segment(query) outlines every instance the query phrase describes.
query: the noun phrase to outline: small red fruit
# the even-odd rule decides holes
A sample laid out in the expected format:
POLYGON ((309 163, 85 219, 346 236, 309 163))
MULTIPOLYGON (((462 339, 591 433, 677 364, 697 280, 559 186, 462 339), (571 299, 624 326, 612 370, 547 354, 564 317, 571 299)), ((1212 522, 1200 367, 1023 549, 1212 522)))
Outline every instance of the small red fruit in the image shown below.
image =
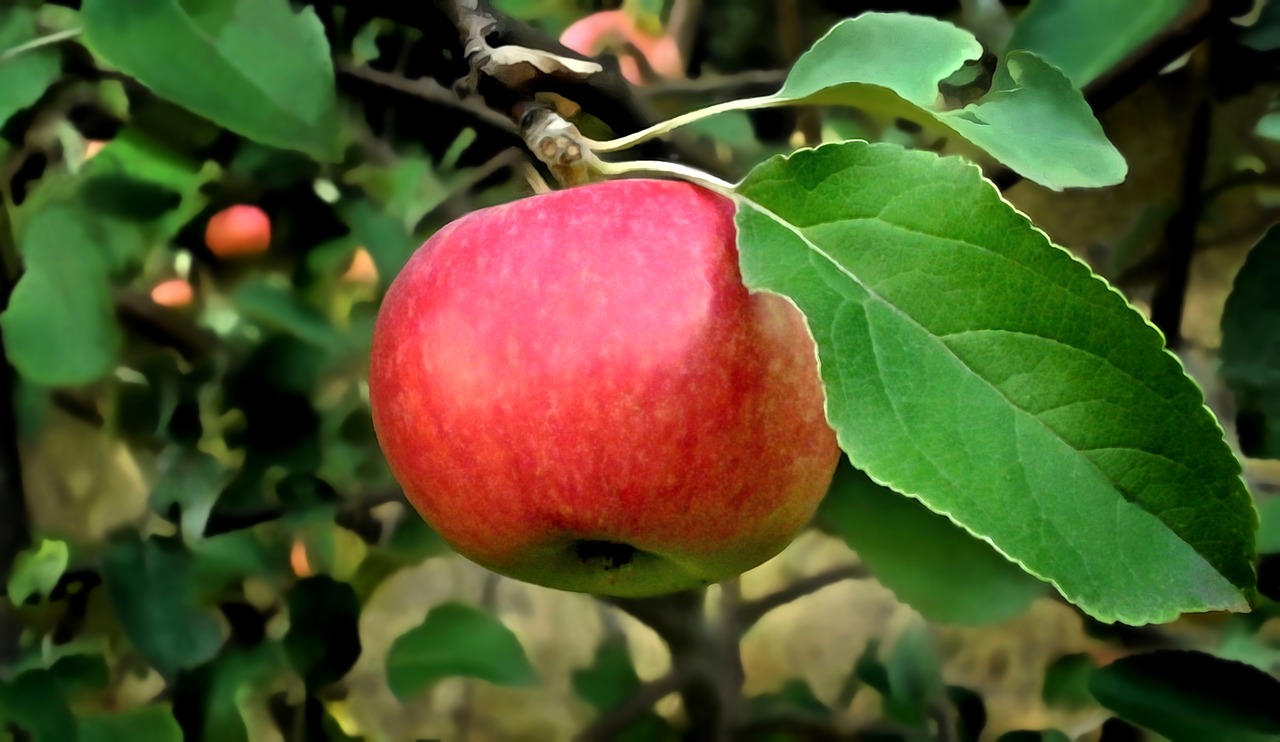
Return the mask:
POLYGON ((631 83, 638 85, 645 83, 645 76, 635 56, 637 50, 654 74, 666 78, 680 78, 686 71, 675 39, 667 33, 655 35, 640 27, 629 13, 623 10, 607 10, 589 14, 567 27, 559 39, 564 46, 587 56, 597 56, 606 52, 618 54, 621 74, 631 83))
POLYGON ((207 246, 214 255, 223 258, 232 258, 258 254, 266 251, 271 243, 271 222, 267 214, 257 206, 249 205, 234 205, 215 214, 207 223, 205 237, 207 246))
POLYGON ((571 591, 632 597, 676 592, 723 580, 755 567, 782 551, 809 521, 830 484, 840 453, 826 417, 816 349, 801 313, 782 296, 748 292, 739 272, 733 202, 688 182, 617 180, 555 191, 474 212, 443 227, 419 249, 389 287, 376 322, 368 386, 375 430, 388 463, 415 509, 458 553, 493 571, 535 584, 571 591))
POLYGON ((154 286, 150 294, 152 301, 158 305, 176 308, 188 306, 192 303, 194 296, 193 288, 189 282, 183 279, 177 278, 164 281, 154 286))

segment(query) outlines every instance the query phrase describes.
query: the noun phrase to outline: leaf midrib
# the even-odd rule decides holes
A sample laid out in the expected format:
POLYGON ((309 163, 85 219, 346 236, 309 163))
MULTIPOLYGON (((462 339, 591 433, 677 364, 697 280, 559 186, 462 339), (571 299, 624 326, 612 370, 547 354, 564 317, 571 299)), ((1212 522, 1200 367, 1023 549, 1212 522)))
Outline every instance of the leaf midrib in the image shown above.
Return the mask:
MULTIPOLYGON (((831 255, 813 242, 804 232, 764 206, 744 195, 739 191, 735 191, 734 198, 784 227, 804 243, 814 253, 825 260, 850 279, 870 296, 888 308, 908 323, 924 333, 930 340, 938 345, 972 375, 999 395, 1009 406, 1030 419, 1071 451, 1075 452, 1115 490, 1123 501, 1164 522, 1159 516, 1145 509, 1138 503, 1126 497, 1124 491, 1112 477, 1095 462, 1033 414, 1014 402, 999 388, 974 369, 961 358, 939 337, 898 306, 870 287, 831 255)), ((1218 565, 1211 562, 1192 544, 1184 539, 1165 524, 1166 528, 1216 571, 1225 581, 1230 582, 1220 571, 1218 565)), ((875 217, 870 217, 890 226, 898 226, 875 217)))

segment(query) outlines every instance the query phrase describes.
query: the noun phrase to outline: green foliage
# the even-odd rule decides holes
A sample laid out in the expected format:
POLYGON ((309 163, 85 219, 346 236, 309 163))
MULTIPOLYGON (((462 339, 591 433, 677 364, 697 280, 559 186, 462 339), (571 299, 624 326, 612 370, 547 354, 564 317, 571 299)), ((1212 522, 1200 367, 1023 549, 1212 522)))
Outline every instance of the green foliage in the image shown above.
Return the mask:
POLYGON ((283 641, 284 650, 294 668, 305 680, 309 688, 322 686, 336 681, 343 677, 355 663, 361 652, 358 620, 360 609, 359 599, 351 585, 321 575, 301 580, 289 593, 290 628, 283 641))
POLYGON ((33 742, 63 742, 76 739, 76 721, 68 704, 59 687, 57 678, 48 670, 30 670, 7 682, 0 682, 0 729, 12 726, 26 733, 33 742))
POLYGON ((1247 742, 1276 739, 1280 732, 1280 707, 1275 702, 1280 696, 1280 681, 1253 667, 1194 651, 1164 650, 1122 658, 1094 672, 1089 683, 1090 690, 1100 703, 1123 718, 1152 730, 1173 742, 1247 742))
POLYGON ((1280 228, 1272 227, 1252 249, 1238 274, 1222 315, 1222 374, 1235 396, 1237 408, 1236 417, 1242 451, 1249 456, 1263 458, 1280 458, 1280 295, 1274 288, 1280 280, 1280 228))
POLYGON ((771 159, 746 178, 736 191, 744 278, 750 287, 788 295, 804 311, 818 343, 831 420, 852 463, 872 478, 919 500, 985 540, 1097 618, 1135 623, 1168 620, 1185 611, 1243 609, 1255 579, 1252 566, 1256 512, 1240 478, 1240 468, 1200 393, 1154 331, 1118 294, 1073 257, 1052 245, 963 162, 883 144, 849 142, 771 159), (1054 312, 1033 311, 1030 297, 1053 304, 1054 312))
POLYGON ((152 706, 115 713, 94 714, 80 717, 77 721, 77 739, 81 742, 180 742, 184 739, 181 728, 168 709, 163 706, 152 706))
POLYGON ((478 609, 456 602, 447 602, 430 610, 422 624, 397 638, 387 655, 387 680, 392 691, 399 699, 408 699, 445 677, 458 676, 477 678, 496 685, 515 686, 529 685, 537 681, 538 677, 517 637, 495 617, 478 609))
MULTIPOLYGON (((607 639, 598 646, 592 666, 574 671, 571 681, 575 693, 603 715, 623 703, 641 688, 641 682, 634 668, 628 647, 621 637, 607 639)), ((646 711, 621 733, 614 738, 621 742, 650 742, 654 740, 672 739, 673 731, 665 719, 651 711, 646 711)))
POLYGON ((1054 189, 1107 186, 1122 182, 1128 169, 1122 156, 1108 140, 1079 91, 1061 73, 1030 52, 1014 52, 1002 59, 991 88, 967 105, 940 104, 939 84, 979 58, 982 47, 971 34, 945 22, 906 14, 867 13, 836 25, 794 64, 782 88, 769 101, 858 106, 924 122, 930 120, 965 139, 1029 179, 1054 189))
POLYGON ((16 604, 24 603, 34 594, 46 599, 56 586, 68 564, 69 552, 67 544, 60 540, 43 539, 38 546, 21 552, 15 561, 8 580, 7 593, 10 601, 16 604))
POLYGON ((880 583, 894 591, 898 598, 935 622, 972 625, 1001 622, 1019 614, 1038 596, 1044 594, 1047 587, 992 548, 916 500, 898 495, 842 461, 831 489, 822 504, 817 517, 820 524, 845 540, 880 583))
POLYGON ((165 98, 242 135, 276 147, 297 149, 323 161, 335 161, 339 155, 335 88, 329 46, 313 9, 295 13, 285 0, 239 0, 235 2, 203 2, 183 4, 175 0, 147 0, 123 6, 113 0, 86 0, 82 6, 86 41, 95 54, 146 84, 165 98))
POLYGON ((32 45, 37 39, 34 13, 26 8, 17 7, 0 14, 0 126, 4 125, 14 114, 35 103, 58 76, 60 64, 57 49, 42 45, 32 45))
POLYGON ((1110 0, 1075 0, 1068 2, 1053 0, 1034 0, 1019 17, 1007 50, 1030 50, 1063 72, 1076 87, 1084 87, 1121 61, 1154 35, 1170 24, 1192 6, 1191 0, 1146 0, 1142 2, 1114 2, 1110 0))

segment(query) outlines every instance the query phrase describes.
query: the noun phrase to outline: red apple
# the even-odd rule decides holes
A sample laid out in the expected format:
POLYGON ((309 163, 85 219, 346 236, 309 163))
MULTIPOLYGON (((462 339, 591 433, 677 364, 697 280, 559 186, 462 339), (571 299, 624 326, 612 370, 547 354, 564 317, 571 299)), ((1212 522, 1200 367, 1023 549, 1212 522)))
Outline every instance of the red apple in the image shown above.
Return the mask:
POLYGON ((188 307, 194 299, 194 289, 188 281, 180 278, 176 278, 160 282, 153 287, 150 293, 151 300, 158 305, 174 308, 188 307))
POLYGON ((686 72, 675 38, 666 33, 655 35, 640 27, 629 13, 623 10, 607 10, 589 14, 570 25, 563 31, 559 40, 564 46, 586 56, 597 56, 605 52, 615 53, 619 57, 620 71, 629 82, 639 85, 645 83, 645 76, 628 44, 637 50, 654 73, 664 78, 680 78, 686 72))
POLYGON ((269 216, 258 206, 240 204, 231 206, 216 213, 207 223, 205 236, 207 245, 212 253, 221 258, 233 258, 262 253, 268 249, 271 241, 271 225, 269 216))
POLYGON ((443 227, 417 251, 386 293, 374 330, 369 385, 375 431, 389 465, 413 506, 458 553, 491 570, 526 582, 570 591, 636 597, 699 587, 743 573, 779 553, 809 521, 830 483, 840 451, 827 421, 815 347, 802 314, 785 298, 746 290, 739 271, 733 204, 728 198, 685 182, 649 180, 616 180, 552 192, 473 212, 443 227))

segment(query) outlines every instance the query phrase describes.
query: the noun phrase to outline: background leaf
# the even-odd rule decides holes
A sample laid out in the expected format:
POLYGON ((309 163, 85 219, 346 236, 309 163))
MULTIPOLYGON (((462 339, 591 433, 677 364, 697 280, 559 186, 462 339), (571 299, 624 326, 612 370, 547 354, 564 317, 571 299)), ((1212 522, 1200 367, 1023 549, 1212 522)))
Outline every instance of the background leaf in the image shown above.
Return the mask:
POLYGON ((431 609, 422 624, 397 638, 387 656, 387 675, 389 686, 398 699, 407 699, 444 678, 454 676, 478 678, 497 685, 516 686, 531 684, 537 680, 537 676, 516 636, 495 617, 477 609, 457 602, 448 602, 431 609))
POLYGON ((54 675, 47 670, 32 670, 22 673, 8 683, 0 683, 0 731, 12 724, 26 732, 32 742, 64 742, 75 739, 76 731, 75 719, 54 675))
POLYGON ((25 270, 14 289, 8 308, 0 317, 6 355, 23 376, 43 386, 66 386, 86 384, 107 375, 114 367, 124 339, 116 319, 110 293, 107 257, 89 219, 66 205, 40 212, 27 228, 20 241, 25 270))
POLYGON ((5 59, 5 53, 36 38, 35 13, 23 7, 5 8, 0 17, 0 126, 4 125, 15 113, 35 103, 58 76, 60 69, 60 57, 56 47, 45 46, 11 54, 5 59))
POLYGON ((948 23, 931 18, 900 13, 867 13, 836 25, 795 63, 782 88, 770 99, 776 102, 853 105, 918 120, 931 118, 1027 178, 1055 190, 1072 187, 1099 187, 1122 182, 1128 169, 1124 159, 1107 138, 1079 90, 1057 70, 1032 53, 1015 52, 1002 59, 992 90, 975 102, 953 110, 939 104, 939 83, 981 55, 981 46, 971 34, 948 23))
POLYGON ((1222 375, 1235 397, 1237 430, 1242 451, 1248 456, 1258 458, 1280 458, 1280 293, 1275 290, 1280 281, 1280 224, 1271 227, 1252 249, 1237 274, 1232 291, 1226 302, 1221 321, 1222 341, 1221 349, 1222 375))
MULTIPOLYGON (((623 703, 641 688, 642 684, 634 668, 629 649, 623 636, 607 638, 598 646, 593 664, 589 667, 574 671, 571 680, 574 692, 589 703, 602 715, 623 703)), ((669 738, 673 731, 665 719, 650 709, 642 714, 625 730, 614 738, 620 742, 644 742, 669 738)))
POLYGON ((22 604, 32 595, 48 596, 57 584, 68 564, 69 552, 66 542, 57 540, 43 539, 38 546, 25 550, 19 554, 14 563, 9 577, 7 590, 10 601, 16 605, 22 604))
POLYGON ((1198 390, 1149 325, 1087 267, 1050 243, 981 179, 976 168, 960 160, 886 145, 848 142, 773 159, 755 169, 737 189, 743 276, 751 288, 785 294, 804 311, 818 343, 830 419, 851 462, 877 481, 916 498, 981 537, 1100 620, 1138 623, 1172 619, 1182 611, 1243 610, 1255 580, 1252 564, 1256 512, 1240 477, 1240 467, 1198 390))
POLYGON ((1163 650, 1121 658, 1093 672, 1089 683, 1090 690, 1101 704, 1132 723, 1148 728, 1175 742, 1250 742, 1276 739, 1280 734, 1280 681, 1251 666, 1194 651, 1163 650))
POLYGON ((1144 0, 1140 2, 1117 2, 1113 0, 1074 0, 1068 3, 1057 0, 1033 0, 1018 18, 1006 50, 1030 50, 1059 69, 1078 87, 1083 87, 1114 66, 1191 7, 1191 0, 1144 0))
POLYGON ((333 67, 323 29, 312 8, 295 13, 285 0, 241 0, 183 5, 177 0, 137 0, 124 5, 114 0, 85 0, 82 7, 85 41, 94 52, 170 100, 233 131, 260 142, 287 149, 297 149, 323 161, 334 161, 339 156, 333 67))
POLYGON ((283 641, 284 650, 294 668, 303 676, 308 688, 316 688, 339 680, 353 667, 361 652, 359 625, 360 603, 353 587, 324 574, 300 580, 290 592, 288 598, 290 628, 283 641))
POLYGON ((820 524, 846 541, 881 584, 893 591, 898 598, 935 622, 974 625, 1007 620, 1021 613, 1037 596, 1045 594, 1048 587, 988 545, 912 498, 907 498, 877 484, 843 459, 829 492, 816 515, 820 524))
POLYGON ((149 706, 115 713, 105 713, 83 716, 78 719, 78 742, 181 742, 184 738, 181 728, 167 706, 149 706))

